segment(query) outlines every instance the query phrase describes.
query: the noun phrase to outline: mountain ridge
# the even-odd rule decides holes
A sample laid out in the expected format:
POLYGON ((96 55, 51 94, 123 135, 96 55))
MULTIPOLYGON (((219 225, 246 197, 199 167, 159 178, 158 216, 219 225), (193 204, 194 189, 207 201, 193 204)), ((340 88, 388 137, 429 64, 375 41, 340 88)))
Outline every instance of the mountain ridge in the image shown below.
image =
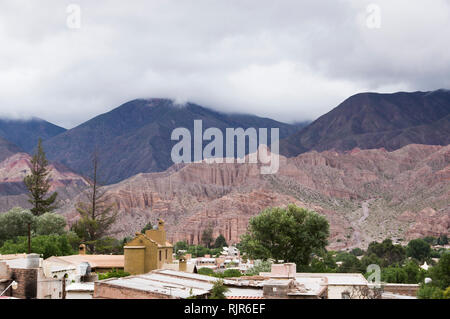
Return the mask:
POLYGON ((163 171, 173 164, 170 156, 172 147, 178 142, 171 140, 171 132, 178 127, 184 127, 193 132, 193 126, 194 120, 202 120, 204 129, 211 127, 216 127, 223 131, 228 127, 264 127, 268 128, 275 127, 280 127, 280 137, 287 137, 298 129, 298 126, 282 123, 266 118, 243 114, 228 114, 219 112, 191 103, 187 103, 181 107, 174 104, 173 100, 163 99, 137 99, 126 103, 108 112, 95 117, 78 126, 44 142, 44 147, 49 159, 59 162, 75 171, 86 175, 90 173, 90 163, 88 159, 94 151, 98 152, 104 175, 103 178, 106 184, 114 183, 142 172, 148 172, 163 171))
POLYGON ((384 148, 388 150, 394 150, 409 144, 440 145, 448 145, 450 141, 450 91, 441 89, 434 91, 426 92, 368 93, 359 93, 348 98, 331 111, 323 115, 306 127, 280 142, 280 149, 282 154, 288 156, 295 156, 304 152, 312 150, 322 151, 329 149, 333 149, 341 151, 350 150, 356 147, 363 149, 384 148))
POLYGON ((60 134, 67 130, 40 118, 34 117, 33 118, 20 120, 12 119, 0 118, 0 136, 12 143, 15 144, 25 151, 31 153, 36 146, 40 137, 43 141, 60 134))

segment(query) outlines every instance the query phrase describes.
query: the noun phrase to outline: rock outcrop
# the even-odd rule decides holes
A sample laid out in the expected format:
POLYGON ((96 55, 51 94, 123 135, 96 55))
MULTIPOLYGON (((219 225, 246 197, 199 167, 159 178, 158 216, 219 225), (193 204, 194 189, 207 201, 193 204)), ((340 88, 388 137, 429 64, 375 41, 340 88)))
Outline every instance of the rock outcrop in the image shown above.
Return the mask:
MULTIPOLYGON (((356 149, 342 153, 331 151, 305 153, 293 158, 280 157, 280 169, 276 175, 260 175, 259 164, 217 164, 197 163, 173 166, 165 172, 140 174, 116 184, 105 187, 109 200, 115 203, 120 213, 116 228, 119 236, 130 235, 139 230, 149 221, 155 222, 158 218, 165 218, 169 237, 172 241, 185 240, 197 244, 204 229, 212 226, 215 236, 223 234, 228 242, 236 243, 246 230, 249 219, 268 207, 283 206, 293 203, 314 210, 328 218, 331 228, 330 247, 341 248, 357 245, 364 247, 372 240, 378 240, 384 237, 403 238, 425 234, 448 233, 449 189, 450 146, 409 145, 390 153, 384 149, 364 150, 356 149), (433 206, 433 213, 427 208, 433 206)), ((72 222, 76 217, 74 204, 80 199, 75 199, 61 210, 72 222)))

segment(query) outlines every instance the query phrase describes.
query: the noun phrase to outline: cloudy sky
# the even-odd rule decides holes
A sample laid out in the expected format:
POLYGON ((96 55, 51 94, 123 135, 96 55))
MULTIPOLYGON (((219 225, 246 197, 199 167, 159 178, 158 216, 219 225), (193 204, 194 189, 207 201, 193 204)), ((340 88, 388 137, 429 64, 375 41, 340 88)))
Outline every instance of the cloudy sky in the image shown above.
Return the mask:
POLYGON ((71 1, 55 0, 1 0, 0 8, 0 115, 12 117, 37 116, 68 128, 135 98, 160 97, 173 98, 180 102, 190 101, 222 111, 252 113, 288 122, 314 119, 333 108, 350 95, 364 91, 384 92, 426 90, 450 87, 450 1, 392 0, 277 1, 269 0, 169 0, 128 1, 102 0, 71 1))

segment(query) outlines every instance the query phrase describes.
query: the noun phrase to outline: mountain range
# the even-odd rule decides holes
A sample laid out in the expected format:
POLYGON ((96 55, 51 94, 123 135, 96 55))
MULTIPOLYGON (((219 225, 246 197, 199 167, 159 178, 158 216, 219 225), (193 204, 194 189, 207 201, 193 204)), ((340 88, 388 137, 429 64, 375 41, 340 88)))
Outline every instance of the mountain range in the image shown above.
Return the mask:
POLYGON ((49 159, 61 163, 79 173, 85 175, 89 175, 92 169, 91 154, 97 152, 100 164, 103 183, 108 184, 115 183, 139 173, 163 171, 173 165, 171 154, 172 147, 178 142, 171 140, 171 133, 175 128, 182 127, 189 129, 193 133, 194 120, 203 120, 203 129, 211 127, 219 128, 224 133, 226 128, 248 127, 263 128, 279 127, 280 131, 280 138, 286 137, 298 130, 299 126, 287 124, 251 115, 235 114, 225 114, 191 103, 181 106, 174 104, 173 100, 163 99, 141 99, 128 102, 109 112, 98 116, 72 129, 45 141, 44 146, 49 159))
POLYGON ((99 173, 108 197, 119 209, 119 220, 115 227, 120 236, 130 235, 150 221, 165 218, 172 241, 185 239, 197 244, 203 230, 212 225, 215 235, 223 234, 229 242, 236 242, 245 230, 249 219, 267 207, 285 205, 291 202, 317 211, 327 217, 331 226, 330 245, 335 248, 365 246, 369 241, 391 237, 399 240, 449 232, 450 222, 450 90, 438 90, 430 92, 395 93, 391 94, 363 93, 350 97, 331 111, 311 123, 288 124, 251 115, 221 113, 193 103, 178 105, 167 99, 139 99, 128 102, 109 112, 98 116, 68 131, 41 119, 18 121, 0 119, 0 212, 16 206, 28 207, 26 191, 22 181, 29 170, 30 155, 40 137, 52 167, 52 189, 60 193, 61 207, 58 211, 72 222, 76 216, 74 207, 88 183, 84 176, 89 177, 91 170, 91 155, 96 151, 100 160, 99 173), (203 120, 203 129, 217 126, 223 133, 226 128, 280 128, 280 171, 273 175, 261 175, 257 164, 173 164, 170 156, 172 147, 178 141, 171 141, 171 134, 174 128, 185 127, 193 133, 193 120, 203 120))

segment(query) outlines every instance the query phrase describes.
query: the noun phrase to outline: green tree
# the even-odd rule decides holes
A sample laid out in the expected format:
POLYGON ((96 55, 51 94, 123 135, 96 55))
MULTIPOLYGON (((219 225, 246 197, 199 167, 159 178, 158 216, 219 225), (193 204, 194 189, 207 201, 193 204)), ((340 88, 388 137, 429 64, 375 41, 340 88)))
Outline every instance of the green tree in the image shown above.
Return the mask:
POLYGON ((429 243, 422 239, 414 239, 409 242, 407 246, 406 253, 407 251, 407 256, 410 257, 417 259, 417 260, 422 262, 429 258, 431 253, 431 248, 429 243))
POLYGON ((92 159, 93 165, 93 175, 90 184, 90 188, 85 192, 86 202, 79 202, 76 207, 80 217, 76 223, 72 226, 72 230, 82 239, 91 253, 96 253, 95 246, 101 239, 112 234, 110 227, 116 222, 118 212, 114 204, 109 204, 108 199, 105 195, 105 191, 101 189, 98 180, 98 157, 95 152, 92 159))
POLYGON ((392 283, 406 283, 407 279, 407 274, 405 270, 399 267, 388 267, 383 269, 382 270, 381 275, 381 279, 383 282, 392 283))
MULTIPOLYGON (((40 236, 36 236, 31 239, 32 247, 32 253, 36 253, 42 255, 44 259, 53 256, 63 256, 72 255, 76 253, 70 244, 68 239, 66 235, 44 235, 40 236)), ((0 249, 0 254, 12 254, 23 253, 27 252, 27 237, 21 236, 11 240, 7 240, 0 249)))
POLYGON ((31 211, 36 217, 47 212, 51 212, 57 208, 55 204, 58 193, 54 192, 49 196, 47 197, 50 187, 51 187, 49 177, 50 171, 45 153, 42 147, 42 141, 39 139, 36 153, 32 156, 29 166, 32 173, 24 178, 24 182, 29 192, 29 201, 33 207, 31 211))
POLYGON ((361 260, 361 264, 363 269, 367 269, 368 266, 372 264, 378 265, 381 267, 384 262, 383 260, 374 253, 370 253, 369 255, 366 254, 361 260))
POLYGON ((450 285, 444 292, 443 294, 445 299, 450 299, 450 285))
POLYGON ((49 235, 54 234, 61 235, 65 233, 66 220, 63 216, 53 213, 47 212, 40 216, 36 220, 36 233, 39 235, 49 235))
POLYGON ((214 248, 221 248, 226 247, 228 246, 225 238, 221 233, 216 239, 214 244, 214 248))
POLYGON ((360 261, 356 256, 350 253, 342 252, 343 253, 340 253, 336 256, 336 260, 342 262, 342 263, 337 269, 338 272, 345 273, 352 273, 363 272, 364 270, 360 261))
POLYGON ((360 256, 364 255, 364 250, 363 250, 360 248, 354 248, 353 250, 352 248, 351 254, 355 255, 356 256, 360 256))
POLYGON ((271 268, 272 262, 268 260, 262 261, 264 260, 258 260, 260 261, 255 261, 254 267, 247 270, 245 274, 248 276, 251 276, 258 275, 262 272, 271 272, 271 268))
POLYGON ((373 242, 369 244, 366 255, 376 254, 375 255, 380 258, 380 262, 379 266, 383 267, 387 267, 394 264, 399 264, 403 262, 406 257, 406 252, 404 248, 400 245, 394 245, 391 239, 386 239, 381 243, 373 242))
POLYGON ((443 291, 439 288, 435 286, 428 284, 423 284, 420 288, 417 293, 417 297, 420 299, 443 299, 444 295, 443 291))
POLYGON ((123 250, 123 245, 122 241, 112 237, 105 237, 98 239, 96 242, 95 248, 95 252, 98 254, 115 255, 123 255, 124 251, 123 250))
POLYGON ((211 248, 211 243, 213 240, 213 235, 212 237, 213 231, 213 230, 211 226, 208 226, 202 233, 201 240, 204 245, 208 248, 211 248))
POLYGON ((217 280, 214 284, 211 290, 211 294, 209 298, 212 299, 226 299, 225 293, 229 290, 224 284, 223 280, 217 280))
POLYGON ((152 230, 153 228, 153 226, 151 222, 148 222, 141 231, 141 233, 146 234, 144 233, 148 230, 152 230))
POLYGON ((420 268, 418 264, 412 260, 410 260, 402 267, 404 270, 406 274, 406 279, 405 283, 410 284, 415 284, 423 282, 426 274, 426 271, 420 268))
POLYGON ((298 266, 305 265, 309 265, 312 253, 324 249, 327 244, 327 239, 329 235, 329 225, 326 219, 315 212, 304 209, 291 204, 287 209, 281 208, 273 208, 264 210, 261 214, 251 219, 249 225, 248 232, 241 237, 241 247, 251 258, 267 260, 271 258, 277 261, 282 260, 285 262, 294 262, 298 266))
POLYGON ((228 269, 223 272, 223 276, 224 278, 233 277, 238 277, 242 276, 242 273, 237 269, 228 269))
POLYGON ((442 234, 437 240, 437 244, 440 245, 447 245, 448 243, 448 236, 446 234, 442 234))
POLYGON ((32 225, 31 226, 32 230, 34 230, 37 218, 28 210, 16 207, 7 212, 0 215, 0 246, 5 240, 12 239, 18 236, 26 236, 28 232, 28 224, 32 225))
POLYGON ((98 274, 98 278, 99 280, 103 280, 111 278, 118 278, 130 276, 130 273, 123 271, 125 270, 117 269, 112 269, 112 270, 106 273, 100 273, 98 274))
POLYGON ((442 255, 437 264, 430 269, 429 270, 429 274, 432 280, 432 285, 435 286, 439 287, 441 289, 445 289, 450 286, 450 252, 447 252, 442 255))
POLYGON ((211 276, 215 273, 214 272, 211 268, 203 267, 199 269, 198 268, 197 273, 201 275, 211 276))

